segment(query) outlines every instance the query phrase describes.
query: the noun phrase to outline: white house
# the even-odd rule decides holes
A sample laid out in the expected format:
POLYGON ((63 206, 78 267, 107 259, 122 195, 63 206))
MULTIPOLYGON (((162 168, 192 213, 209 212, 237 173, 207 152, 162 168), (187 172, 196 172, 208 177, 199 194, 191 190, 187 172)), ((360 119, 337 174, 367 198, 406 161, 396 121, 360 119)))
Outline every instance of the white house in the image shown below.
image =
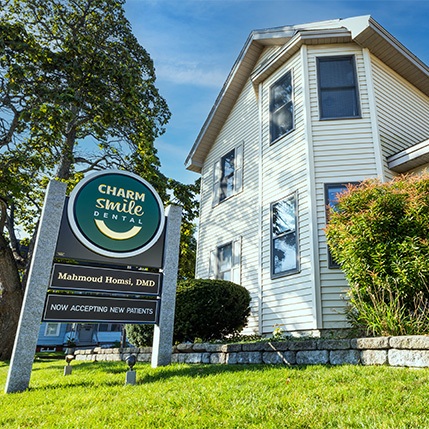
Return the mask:
POLYGON ((324 233, 327 205, 335 203, 336 195, 346 184, 373 177, 389 180, 398 173, 417 169, 429 161, 429 68, 369 16, 357 17, 254 31, 250 34, 186 160, 187 168, 202 175, 201 200, 196 275, 201 278, 215 277, 229 279, 246 287, 252 295, 252 310, 248 330, 269 335, 278 324, 287 332, 309 332, 346 327, 344 292, 348 286, 343 274, 330 258, 324 233))

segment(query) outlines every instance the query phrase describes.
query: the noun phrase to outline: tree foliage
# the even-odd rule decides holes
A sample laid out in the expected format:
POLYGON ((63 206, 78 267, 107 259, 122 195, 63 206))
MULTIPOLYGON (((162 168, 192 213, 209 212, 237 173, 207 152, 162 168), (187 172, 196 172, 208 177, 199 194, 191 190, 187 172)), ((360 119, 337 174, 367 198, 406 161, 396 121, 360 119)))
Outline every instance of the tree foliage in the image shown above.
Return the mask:
POLYGON ((351 307, 349 314, 353 323, 375 334, 391 334, 389 335, 427 333, 429 328, 429 175, 401 177, 383 184, 376 180, 368 180, 357 186, 351 186, 346 193, 340 195, 336 209, 331 211, 330 221, 326 231, 329 246, 334 258, 341 266, 350 285, 349 294, 351 307))
MULTIPOLYGON (((196 214, 195 185, 184 185, 166 177, 160 171, 160 164, 154 144, 155 139, 162 134, 171 114, 167 104, 155 85, 156 78, 154 65, 147 51, 138 43, 125 16, 122 0, 0 0, 0 196, 2 200, 1 213, 4 221, 0 230, 0 281, 1 288, 0 329, 0 359, 7 358, 10 354, 15 331, 9 326, 14 314, 18 314, 45 188, 52 177, 67 182, 69 192, 86 172, 110 168, 123 169, 135 172, 154 185, 165 203, 181 203, 184 207, 185 228, 192 228, 192 222, 196 214), (30 235, 24 247, 16 235, 17 224, 30 235), (19 298, 13 302, 8 297, 18 290, 19 298)), ((192 248, 192 239, 187 237, 183 247, 192 248)))

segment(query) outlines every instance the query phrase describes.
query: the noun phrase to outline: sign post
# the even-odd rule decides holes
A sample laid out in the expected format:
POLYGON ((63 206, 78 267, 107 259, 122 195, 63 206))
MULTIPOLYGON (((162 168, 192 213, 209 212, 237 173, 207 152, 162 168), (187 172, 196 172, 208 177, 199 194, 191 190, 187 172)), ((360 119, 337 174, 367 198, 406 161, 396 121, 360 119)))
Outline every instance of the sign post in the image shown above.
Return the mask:
POLYGON ((176 292, 180 239, 180 230, 182 209, 177 206, 168 206, 164 256, 163 281, 163 286, 161 299, 162 303, 159 318, 159 322, 154 327, 154 333, 151 363, 152 367, 163 366, 167 365, 171 363, 171 359, 173 339, 176 292))
POLYGON ((58 181, 53 180, 48 185, 36 240, 35 248, 32 260, 20 318, 5 389, 6 394, 26 390, 29 385, 40 324, 47 288, 49 283, 56 244, 56 239, 58 235, 65 198, 66 184, 58 181))
POLYGON ((6 394, 28 389, 41 319, 56 322, 86 322, 139 323, 155 325, 152 361, 152 366, 167 365, 171 362, 180 237, 181 207, 169 206, 165 215, 161 199, 152 186, 137 175, 126 171, 107 170, 87 176, 73 190, 69 199, 66 213, 64 208, 66 184, 51 180, 47 191, 30 272, 6 387, 6 394), (62 260, 69 258, 78 264, 54 263, 54 256, 62 260), (48 288, 59 291, 67 290, 70 294, 52 293, 46 294, 48 288), (158 272, 145 271, 141 269, 155 268, 158 272), (66 255, 70 251, 74 253, 73 257, 66 255), (66 244, 74 240, 73 247, 66 244), (58 253, 58 248, 66 250, 58 253), (150 261, 149 266, 143 261, 150 261))

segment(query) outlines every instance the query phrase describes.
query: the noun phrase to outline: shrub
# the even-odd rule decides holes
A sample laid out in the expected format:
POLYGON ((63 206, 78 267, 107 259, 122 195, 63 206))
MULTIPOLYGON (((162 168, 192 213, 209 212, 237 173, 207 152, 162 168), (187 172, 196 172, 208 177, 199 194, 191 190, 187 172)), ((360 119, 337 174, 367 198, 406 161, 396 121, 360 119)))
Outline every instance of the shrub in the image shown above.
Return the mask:
POLYGON ((338 198, 338 205, 331 211, 329 224, 326 229, 326 234, 332 255, 344 271, 350 287, 348 294, 350 302, 349 319, 354 326, 365 328, 368 332, 378 335, 421 334, 429 332, 429 287, 429 175, 401 177, 383 184, 376 180, 368 180, 357 186, 352 186, 338 198))
MULTIPOLYGON (((250 312, 250 296, 247 290, 243 287, 228 281, 218 280, 189 279, 180 281, 177 287, 174 333, 174 342, 189 341, 193 342, 198 339, 203 341, 220 340, 228 336, 237 335, 247 323, 247 319, 250 312)), ((128 340, 137 347, 151 346, 153 339, 153 325, 127 325, 126 329, 128 340)))
POLYGON ((126 332, 128 341, 132 344, 137 347, 141 347, 152 346, 153 340, 153 333, 154 325, 143 325, 131 324, 126 326, 126 332))
POLYGON ((250 294, 244 287, 231 282, 222 280, 191 279, 180 282, 177 289, 176 306, 175 331, 174 336, 176 341, 193 341, 198 338, 204 341, 215 340, 220 340, 227 336, 237 334, 245 327, 250 310, 250 294))

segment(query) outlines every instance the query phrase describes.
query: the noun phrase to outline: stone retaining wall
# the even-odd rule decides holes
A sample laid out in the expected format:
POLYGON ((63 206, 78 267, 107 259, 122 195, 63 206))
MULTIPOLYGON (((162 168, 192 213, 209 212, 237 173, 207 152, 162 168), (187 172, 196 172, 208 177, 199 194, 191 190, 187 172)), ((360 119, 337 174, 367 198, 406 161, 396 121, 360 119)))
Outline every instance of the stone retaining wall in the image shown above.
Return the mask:
MULTIPOLYGON (((429 367, 429 336, 407 336, 403 337, 384 337, 345 339, 307 339, 235 344, 211 344, 207 343, 181 344, 173 347, 172 363, 219 364, 273 364, 296 365, 328 364, 332 365, 351 364, 374 365, 388 365, 398 367, 429 367)), ((151 348, 106 349, 98 347, 90 350, 75 350, 76 360, 103 361, 122 360, 131 354, 136 355, 138 362, 151 362, 151 348)))

